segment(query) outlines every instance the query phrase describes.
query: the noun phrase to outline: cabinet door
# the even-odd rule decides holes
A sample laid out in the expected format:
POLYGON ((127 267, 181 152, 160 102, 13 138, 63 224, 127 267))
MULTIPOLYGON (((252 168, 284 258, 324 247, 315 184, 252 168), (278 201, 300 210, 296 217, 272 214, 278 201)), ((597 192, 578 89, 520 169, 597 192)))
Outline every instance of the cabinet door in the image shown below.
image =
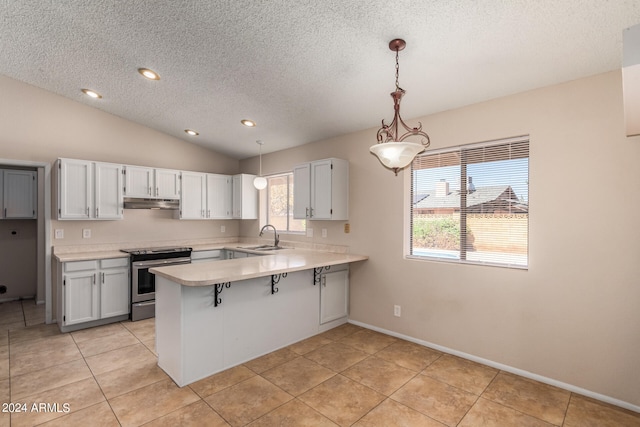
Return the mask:
POLYGON ((3 194, 4 210, 3 212, 4 218, 36 218, 36 174, 34 171, 14 170, 4 170, 3 177, 3 194))
POLYGON ((232 190, 233 188, 233 218, 238 219, 258 219, 258 190, 254 187, 253 182, 255 175, 245 174, 233 175, 232 190))
POLYGON ((321 277, 320 298, 320 323, 323 324, 344 317, 348 315, 348 301, 349 287, 348 270, 324 273, 321 277))
POLYGON ((182 172, 181 186, 180 215, 180 219, 202 219, 206 217, 206 174, 193 172, 182 172))
POLYGON ((162 199, 180 199, 180 172, 176 170, 160 169, 155 169, 154 173, 155 177, 155 196, 162 199))
POLYGON ((216 174, 207 174, 207 218, 218 219, 228 219, 232 217, 231 207, 232 203, 232 187, 231 176, 216 174))
POLYGON ((332 164, 331 160, 324 160, 311 163, 311 201, 310 205, 311 211, 310 217, 313 219, 331 219, 332 197, 332 164))
POLYGON ((152 168, 126 165, 125 168, 125 186, 124 195, 128 197, 148 198, 152 198, 155 190, 153 180, 154 176, 152 168))
POLYGON ((123 202, 122 179, 122 166, 118 164, 102 163, 95 163, 95 218, 100 219, 123 219, 123 202))
POLYGON ((91 321, 99 319, 97 272, 93 270, 64 275, 63 285, 64 299, 65 305, 63 323, 67 325, 91 321))
POLYGON ((294 181, 293 190, 294 195, 293 204, 293 215, 294 219, 305 219, 309 217, 310 201, 310 174, 311 168, 309 163, 295 166, 293 170, 293 177, 294 181))
POLYGON ((129 313, 130 306, 129 299, 129 272, 128 268, 117 268, 115 269, 105 269, 100 271, 100 317, 104 318, 127 314, 129 313))
POLYGON ((89 219, 91 214, 90 209, 93 193, 92 172, 92 163, 88 161, 67 159, 60 159, 59 164, 58 201, 58 219, 89 219))

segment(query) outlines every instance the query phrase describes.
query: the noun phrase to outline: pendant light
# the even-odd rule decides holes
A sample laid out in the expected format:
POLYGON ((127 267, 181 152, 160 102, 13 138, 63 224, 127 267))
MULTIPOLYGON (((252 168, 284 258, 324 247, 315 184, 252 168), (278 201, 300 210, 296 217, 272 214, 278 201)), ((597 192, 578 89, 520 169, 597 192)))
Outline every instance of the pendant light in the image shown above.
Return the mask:
POLYGON ((417 127, 411 128, 404 122, 400 116, 400 102, 402 97, 406 92, 399 87, 398 79, 399 77, 399 51, 403 50, 406 46, 406 42, 401 39, 394 39, 389 44, 389 49, 396 52, 396 90, 390 94, 394 101, 394 118, 390 125, 386 125, 383 118, 382 126, 377 133, 377 139, 378 143, 370 147, 370 152, 376 155, 384 166, 394 171, 397 177, 398 171, 406 167, 412 162, 416 155, 425 150, 430 144, 430 140, 428 135, 422 131, 422 126, 419 121, 417 127), (425 138, 420 143, 410 142, 404 142, 405 138, 416 136, 425 138), (407 131, 400 136, 400 124, 407 131))
POLYGON ((267 185, 267 181, 266 178, 262 177, 262 149, 263 141, 259 140, 255 141, 259 146, 260 153, 259 156, 259 176, 255 177, 253 183, 255 188, 259 190, 265 189, 267 185))

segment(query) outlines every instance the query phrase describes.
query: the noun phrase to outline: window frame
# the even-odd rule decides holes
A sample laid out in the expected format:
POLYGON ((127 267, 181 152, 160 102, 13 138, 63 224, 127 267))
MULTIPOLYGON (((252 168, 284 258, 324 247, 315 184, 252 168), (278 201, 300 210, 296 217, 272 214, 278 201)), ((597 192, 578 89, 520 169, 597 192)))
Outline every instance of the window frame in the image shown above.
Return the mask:
POLYGON ((264 176, 267 181, 266 193, 265 194, 265 217, 266 221, 265 224, 270 224, 269 211, 270 213, 270 180, 276 178, 287 177, 287 228, 285 229, 278 228, 278 233, 281 234, 306 235, 307 224, 306 220, 300 220, 292 218, 293 210, 293 205, 289 205, 290 196, 293 194, 293 186, 295 183, 291 184, 290 181, 293 180, 293 171, 286 172, 282 172, 264 176), (304 230, 300 231, 290 230, 291 220, 299 221, 303 221, 304 225, 304 230), (291 187, 291 195, 289 192, 290 185, 291 187), (288 214, 291 213, 291 216, 288 214))
MULTIPOLYGON (((404 258, 410 260, 433 262, 440 262, 466 265, 485 266, 506 268, 520 270, 528 270, 530 266, 530 216, 527 217, 526 234, 526 245, 527 249, 526 258, 526 265, 511 263, 449 258, 443 257, 424 255, 418 255, 412 254, 413 234, 412 218, 414 201, 413 176, 413 162, 408 167, 404 176, 404 211, 405 215, 404 238, 404 258)), ((457 152, 468 151, 475 149, 494 146, 524 142, 528 143, 527 162, 527 216, 531 212, 529 204, 530 198, 530 182, 531 156, 530 135, 522 135, 515 137, 454 146, 433 150, 429 150, 420 154, 416 157, 457 152)), ((461 172, 459 178, 467 175, 461 172)), ((461 206, 464 199, 461 197, 461 206)), ((460 241, 461 245, 463 241, 461 237, 460 241)), ((462 248, 458 250, 462 253, 462 248)))

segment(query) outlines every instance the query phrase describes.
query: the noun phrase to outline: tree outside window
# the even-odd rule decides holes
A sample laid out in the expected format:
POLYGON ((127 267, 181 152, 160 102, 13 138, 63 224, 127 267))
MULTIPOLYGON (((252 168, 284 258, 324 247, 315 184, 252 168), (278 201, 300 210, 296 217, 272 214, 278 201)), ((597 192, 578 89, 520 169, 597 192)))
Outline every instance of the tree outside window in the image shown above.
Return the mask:
POLYGON ((267 177, 267 202, 268 206, 267 213, 267 223, 272 224, 279 232, 304 233, 306 230, 306 220, 293 219, 293 211, 294 193, 293 191, 294 181, 292 172, 285 174, 275 175, 267 177))

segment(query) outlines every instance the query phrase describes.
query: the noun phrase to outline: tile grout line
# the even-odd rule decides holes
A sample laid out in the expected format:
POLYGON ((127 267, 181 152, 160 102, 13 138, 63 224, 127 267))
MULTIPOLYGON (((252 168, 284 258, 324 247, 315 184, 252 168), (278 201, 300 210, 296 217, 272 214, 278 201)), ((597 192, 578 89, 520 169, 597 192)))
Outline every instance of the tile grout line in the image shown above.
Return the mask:
MULTIPOLYGON (((106 402, 118 423, 122 426, 122 424, 117 416, 105 394, 92 369, 90 367, 86 360, 85 356, 82 352, 74 336, 70 333, 69 333, 78 351, 81 355, 83 360, 87 367, 93 379, 100 390, 106 402)), ((98 403, 88 407, 94 406, 100 404, 98 403)), ((82 408, 85 409, 87 408, 82 408)))

